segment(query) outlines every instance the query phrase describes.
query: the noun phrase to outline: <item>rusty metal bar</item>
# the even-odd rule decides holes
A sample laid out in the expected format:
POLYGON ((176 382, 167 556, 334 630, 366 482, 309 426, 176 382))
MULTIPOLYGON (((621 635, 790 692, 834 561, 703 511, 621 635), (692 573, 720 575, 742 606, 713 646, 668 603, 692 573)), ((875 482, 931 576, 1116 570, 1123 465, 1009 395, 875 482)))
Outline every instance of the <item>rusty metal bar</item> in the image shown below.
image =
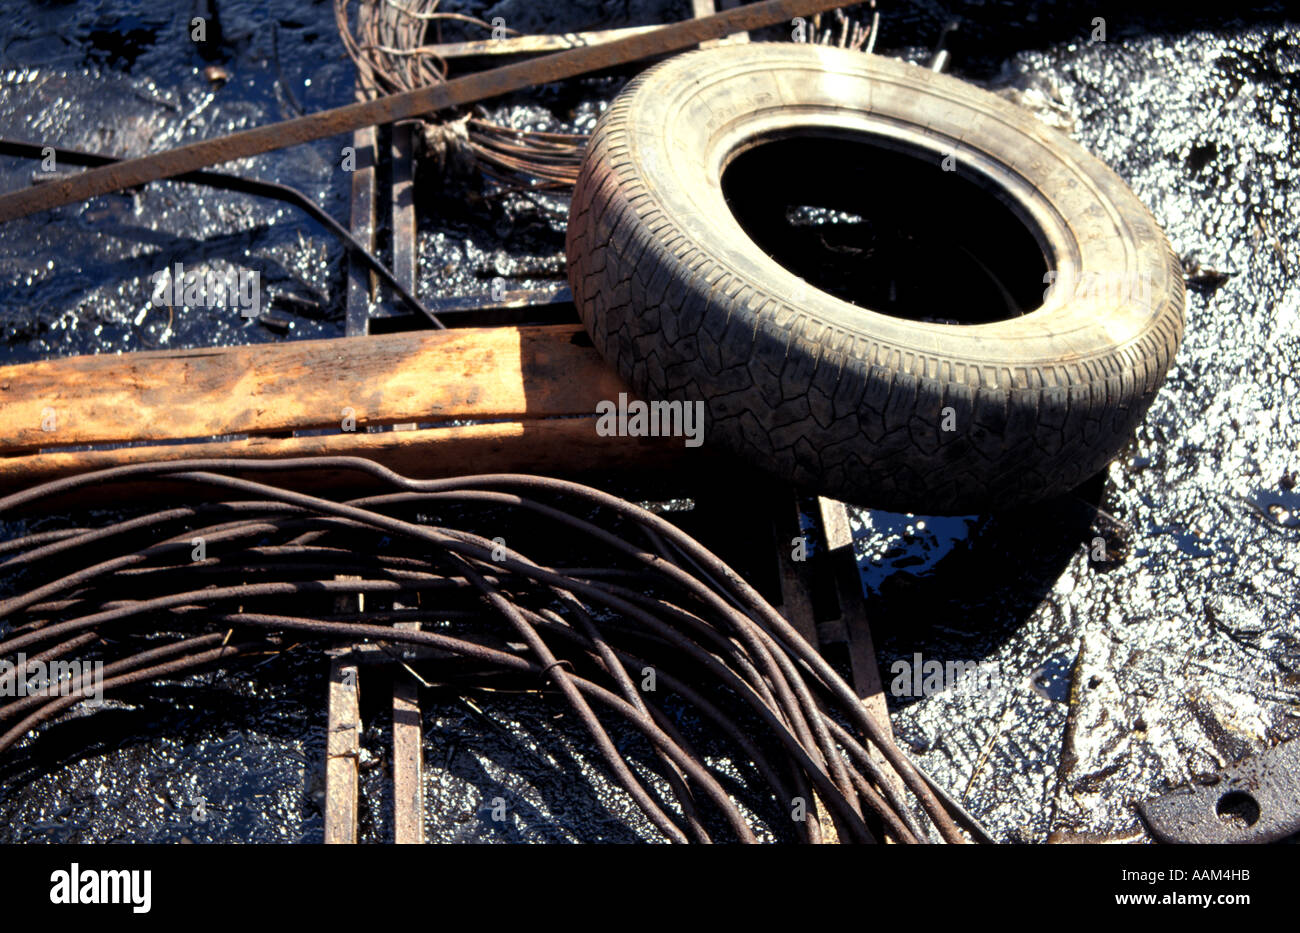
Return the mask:
POLYGON ((395 276, 413 293, 418 287, 418 265, 416 215, 414 200, 414 162, 413 123, 396 124, 392 129, 391 167, 392 268, 395 276))
MULTIPOLYGON (((375 224, 377 133, 373 126, 354 131, 353 144, 356 163, 351 182, 351 224, 353 236, 371 250, 375 249, 374 234, 375 224)), ((371 271, 355 260, 350 263, 346 308, 346 336, 364 336, 369 333, 370 307, 373 296, 371 271)), ((396 278, 401 275, 394 270, 396 278)))
POLYGON ((74 176, 0 195, 0 222, 242 158, 342 134, 372 125, 394 123, 473 103, 541 84, 562 80, 685 49, 712 39, 818 13, 842 5, 844 0, 769 0, 714 15, 665 26, 659 30, 607 43, 573 49, 395 95, 349 105, 208 140, 90 170, 74 176))

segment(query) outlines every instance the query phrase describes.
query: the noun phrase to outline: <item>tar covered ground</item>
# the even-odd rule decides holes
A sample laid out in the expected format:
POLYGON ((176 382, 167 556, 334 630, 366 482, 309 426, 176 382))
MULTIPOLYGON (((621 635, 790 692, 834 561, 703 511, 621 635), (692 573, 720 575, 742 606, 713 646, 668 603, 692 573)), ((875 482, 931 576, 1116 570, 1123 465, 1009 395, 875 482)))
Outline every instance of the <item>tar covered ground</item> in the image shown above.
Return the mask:
MULTIPOLYGON (((895 730, 909 751, 1003 842, 1067 837, 1145 839, 1132 804, 1300 731, 1300 385, 1300 254, 1295 239, 1300 109, 1300 27, 1277 6, 1231 7, 1211 17, 1153 5, 1145 11, 1045 3, 882 3, 877 53, 925 62, 950 22, 951 72, 1026 105, 1111 165, 1154 212, 1189 271, 1186 338, 1167 382, 1128 450, 1088 489, 1026 512, 947 518, 855 510, 856 547, 886 686, 916 658, 976 662, 988 675, 984 690, 890 697, 895 730)), ((292 208, 165 182, 0 227, 0 364, 79 354, 342 336, 346 285, 342 248, 292 208), (150 308, 150 275, 172 263, 256 268, 285 326, 272 327, 208 310, 150 308)), ((262 668, 152 689, 6 764, 0 794, 0 840, 319 840, 325 669, 290 659, 262 668)), ((7 3, 0 24, 0 135, 128 157, 352 101, 354 81, 327 2, 221 2, 222 42, 202 51, 188 37, 189 5, 125 2, 7 3)), ((657 838, 625 796, 591 765, 582 731, 532 700, 506 697, 486 705, 434 694, 425 702, 429 838, 448 841, 628 841, 657 838), (510 798, 514 817, 505 827, 487 816, 496 796, 510 798)), ((471 185, 423 180, 419 229, 422 297, 483 293, 497 277, 520 287, 563 280, 563 199, 486 196, 471 185)), ((503 18, 520 31, 557 31, 659 22, 688 15, 688 2, 448 2, 444 8, 503 18)), ((297 186, 346 223, 348 176, 336 169, 345 140, 328 140, 226 166, 226 170, 297 186)), ((491 106, 501 122, 548 130, 587 130, 625 79, 609 76, 531 92, 491 106)), ((364 837, 385 839, 386 738, 382 719, 366 732, 364 837)), ((0 159, 3 189, 30 183, 36 164, 0 159)))

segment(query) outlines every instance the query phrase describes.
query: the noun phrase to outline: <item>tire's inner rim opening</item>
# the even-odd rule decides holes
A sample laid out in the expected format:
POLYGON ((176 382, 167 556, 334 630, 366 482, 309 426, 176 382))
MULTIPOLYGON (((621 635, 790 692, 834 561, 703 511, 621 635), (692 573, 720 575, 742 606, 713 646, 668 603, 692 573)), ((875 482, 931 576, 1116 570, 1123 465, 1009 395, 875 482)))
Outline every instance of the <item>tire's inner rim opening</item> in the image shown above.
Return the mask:
POLYGON ((1030 226, 990 190, 991 182, 954 161, 945 172, 941 154, 874 144, 866 134, 849 137, 806 133, 761 141, 734 156, 723 172, 721 189, 736 219, 755 244, 786 269, 821 290, 860 307, 910 320, 949 324, 977 324, 1012 319, 1041 306, 1049 262, 1030 226))

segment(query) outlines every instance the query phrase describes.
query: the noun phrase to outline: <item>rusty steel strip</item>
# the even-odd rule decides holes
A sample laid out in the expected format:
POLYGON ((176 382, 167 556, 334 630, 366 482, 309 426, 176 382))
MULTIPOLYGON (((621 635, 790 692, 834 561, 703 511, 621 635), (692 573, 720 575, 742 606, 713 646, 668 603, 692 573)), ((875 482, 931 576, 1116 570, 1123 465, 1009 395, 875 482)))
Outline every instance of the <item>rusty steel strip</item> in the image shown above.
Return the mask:
POLYGON ((418 290, 417 220, 415 204, 413 123, 404 123, 392 127, 391 158, 392 173, 391 179, 392 266, 394 274, 412 291, 418 290))
MULTIPOLYGON (((375 249, 375 203, 377 199, 376 179, 377 131, 373 126, 354 131, 352 144, 357 163, 352 174, 350 195, 351 225, 352 235, 371 249, 375 249)), ((370 270, 354 259, 349 263, 349 278, 346 302, 346 336, 364 336, 369 333, 374 285, 370 270)))
POLYGON ((582 47, 460 78, 445 83, 333 109, 190 144, 170 150, 93 169, 72 177, 0 195, 0 222, 247 157, 358 130, 366 126, 397 122, 463 106, 542 84, 570 78, 689 48, 705 41, 823 12, 844 4, 842 0, 769 0, 702 18, 664 26, 658 30, 604 44, 582 47))

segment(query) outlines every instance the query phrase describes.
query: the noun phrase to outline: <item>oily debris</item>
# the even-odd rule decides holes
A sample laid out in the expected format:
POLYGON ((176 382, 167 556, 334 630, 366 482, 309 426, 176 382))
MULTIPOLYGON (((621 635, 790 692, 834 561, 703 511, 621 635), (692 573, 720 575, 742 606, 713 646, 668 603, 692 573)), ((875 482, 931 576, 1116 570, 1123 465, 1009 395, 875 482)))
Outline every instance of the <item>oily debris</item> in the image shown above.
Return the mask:
MULTIPOLYGON (((1157 215, 1188 273, 1188 334, 1168 381, 1130 447, 1095 487, 1024 513, 940 518, 854 510, 858 553, 883 675, 920 657, 978 662, 988 675, 984 691, 891 697, 895 730, 916 758, 1002 841, 1145 840, 1132 804, 1295 732, 1300 675, 1300 599, 1297 593, 1300 312, 1295 237, 1300 36, 1275 3, 1210 14, 1169 9, 1142 14, 1118 4, 1081 13, 1066 3, 1001 1, 883 6, 878 52, 925 63, 950 21, 951 72, 1015 100, 1107 161, 1157 215), (1094 15, 1106 19, 1106 39, 1093 39, 1094 15)), ((343 334, 344 262, 340 246, 288 207, 166 182, 0 227, 0 338, 6 363, 82 353, 234 344, 343 334), (270 297, 276 327, 202 309, 149 308, 149 276, 173 262, 256 269, 270 297)), ((251 671, 191 678, 98 713, 90 753, 83 720, 71 719, 6 764, 0 794, 5 840, 319 841, 325 672, 289 658, 251 671)), ((119 0, 64 6, 20 4, 0 26, 0 134, 128 156, 351 101, 353 79, 326 3, 223 1, 221 30, 196 49, 185 31, 188 9, 119 0)), ((430 838, 469 841, 638 840, 648 831, 618 790, 586 767, 582 743, 529 698, 499 697, 474 714, 454 699, 426 706, 430 838), (509 801, 509 821, 490 819, 495 797, 509 801), (584 782, 555 779, 576 762, 584 782)), ((425 182, 420 227, 422 296, 482 293, 499 277, 519 287, 563 280, 564 199, 549 195, 496 197, 425 182)), ((516 0, 444 3, 533 32, 653 22, 688 15, 686 2, 602 0, 546 5, 516 0)), ((544 130, 588 130, 625 78, 608 76, 517 96, 488 108, 498 123, 544 130)), ((329 140, 228 165, 228 170, 298 186, 339 219, 348 217, 348 176, 339 167, 341 140, 329 140)), ((365 732, 363 835, 382 839, 387 738, 380 719, 365 732)), ((0 185, 29 184, 34 164, 3 159, 0 185)), ((784 29, 756 37, 787 42, 784 29)))

